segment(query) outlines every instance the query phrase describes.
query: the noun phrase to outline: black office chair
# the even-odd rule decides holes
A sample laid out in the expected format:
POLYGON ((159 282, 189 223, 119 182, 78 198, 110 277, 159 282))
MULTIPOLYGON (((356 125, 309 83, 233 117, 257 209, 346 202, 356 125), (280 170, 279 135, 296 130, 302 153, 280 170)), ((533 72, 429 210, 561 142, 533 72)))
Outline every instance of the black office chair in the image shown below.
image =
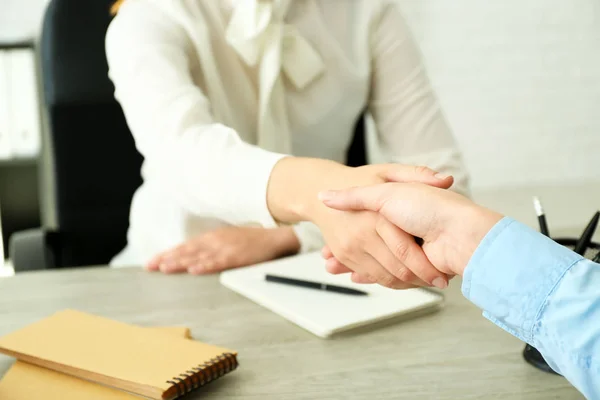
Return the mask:
POLYGON ((113 97, 114 88, 107 75, 108 68, 104 48, 105 34, 111 19, 109 9, 114 0, 53 0, 47 8, 43 23, 40 46, 43 93, 48 129, 44 145, 51 149, 51 174, 55 192, 56 231, 36 230, 17 233, 11 238, 10 253, 16 271, 105 264, 125 245, 130 201, 135 190, 141 183, 140 169, 142 158, 137 151, 120 107, 113 97))
MULTIPOLYGON (((140 170, 142 158, 137 151, 120 107, 114 98, 114 88, 107 75, 108 71, 104 45, 105 34, 111 19, 109 9, 114 0, 52 0, 45 13, 40 46, 44 101, 48 118, 47 144, 51 150, 52 179, 54 185, 57 229, 53 231, 42 229, 16 233, 11 237, 10 253, 16 272, 34 270, 92 265, 105 265, 125 244, 131 198, 135 190, 141 183, 140 170)), ((364 117, 359 117, 354 139, 348 151, 348 164, 354 166, 366 165, 364 117)))

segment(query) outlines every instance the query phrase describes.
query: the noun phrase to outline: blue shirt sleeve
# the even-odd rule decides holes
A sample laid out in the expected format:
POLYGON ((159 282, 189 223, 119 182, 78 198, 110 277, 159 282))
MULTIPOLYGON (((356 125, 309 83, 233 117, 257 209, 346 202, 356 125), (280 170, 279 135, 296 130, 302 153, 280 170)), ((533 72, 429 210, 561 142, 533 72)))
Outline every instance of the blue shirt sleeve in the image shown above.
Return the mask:
POLYGON ((600 265, 586 259, 528 227, 509 218, 504 218, 493 227, 477 248, 465 270, 462 287, 463 295, 484 310, 484 316, 513 335, 537 348, 552 368, 564 376, 589 399, 600 399, 600 265))

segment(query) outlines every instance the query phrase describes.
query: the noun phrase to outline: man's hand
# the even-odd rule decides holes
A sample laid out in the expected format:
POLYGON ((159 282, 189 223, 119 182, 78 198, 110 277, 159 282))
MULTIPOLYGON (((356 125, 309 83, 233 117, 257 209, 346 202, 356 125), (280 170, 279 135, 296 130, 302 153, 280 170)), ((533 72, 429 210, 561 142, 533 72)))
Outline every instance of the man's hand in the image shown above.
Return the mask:
MULTIPOLYGON (((348 211, 368 210, 379 214, 402 231, 423 240, 422 248, 429 261, 440 271, 448 275, 462 275, 473 253, 485 235, 503 216, 477 205, 466 198, 455 193, 426 185, 414 183, 387 183, 384 184, 338 191, 322 192, 320 197, 324 204, 333 209, 348 211)), ((340 260, 332 249, 324 249, 324 255, 328 259, 328 270, 333 273, 340 273, 352 271, 359 273, 353 276, 353 281, 366 282, 370 279, 364 272, 340 260)))
POLYGON ((147 264, 146 268, 151 271, 160 271, 166 273, 188 272, 192 274, 204 274, 213 273, 228 269, 250 265, 271 260, 296 253, 299 249, 300 245, 292 227, 269 229, 254 227, 226 227, 195 237, 172 249, 158 255, 147 264))

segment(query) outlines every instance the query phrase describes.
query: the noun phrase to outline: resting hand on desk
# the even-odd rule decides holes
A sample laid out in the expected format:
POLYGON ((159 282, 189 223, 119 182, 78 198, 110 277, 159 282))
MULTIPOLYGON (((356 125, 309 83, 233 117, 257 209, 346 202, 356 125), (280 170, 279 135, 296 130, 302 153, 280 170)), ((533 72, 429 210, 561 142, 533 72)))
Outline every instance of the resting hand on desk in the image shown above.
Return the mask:
MULTIPOLYGON (((466 198, 453 192, 417 183, 387 183, 368 187, 354 188, 342 191, 323 192, 319 195, 326 206, 339 210, 349 211, 367 210, 378 213, 396 227, 400 231, 423 239, 422 250, 435 268, 448 275, 463 275, 464 269, 476 248, 490 229, 501 219, 501 215, 477 205, 466 198)), ((335 274, 351 272, 352 268, 342 261, 334 257, 330 249, 326 247, 322 252, 327 261, 328 271, 335 274)), ((406 259, 407 247, 393 247, 397 259, 406 259)), ((369 282, 362 274, 353 272, 352 279, 357 282, 369 282)))
POLYGON ((299 250, 299 243, 292 228, 286 227, 267 229, 260 227, 238 227, 232 226, 205 233, 193 238, 174 248, 157 255, 147 264, 146 268, 151 271, 160 271, 166 273, 173 273, 188 272, 192 274, 206 274, 220 271, 264 262, 295 253, 299 250))

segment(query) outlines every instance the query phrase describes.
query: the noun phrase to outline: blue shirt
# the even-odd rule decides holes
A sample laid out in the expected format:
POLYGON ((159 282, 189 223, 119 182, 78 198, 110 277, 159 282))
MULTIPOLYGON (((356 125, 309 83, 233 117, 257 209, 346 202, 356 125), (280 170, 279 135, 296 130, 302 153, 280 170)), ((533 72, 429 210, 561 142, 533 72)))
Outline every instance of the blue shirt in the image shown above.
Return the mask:
POLYGON ((484 310, 484 316, 513 335, 537 348, 551 367, 565 377, 589 399, 600 399, 600 265, 586 259, 522 224, 509 218, 504 218, 493 227, 480 244, 465 270, 462 287, 463 295, 484 310))

